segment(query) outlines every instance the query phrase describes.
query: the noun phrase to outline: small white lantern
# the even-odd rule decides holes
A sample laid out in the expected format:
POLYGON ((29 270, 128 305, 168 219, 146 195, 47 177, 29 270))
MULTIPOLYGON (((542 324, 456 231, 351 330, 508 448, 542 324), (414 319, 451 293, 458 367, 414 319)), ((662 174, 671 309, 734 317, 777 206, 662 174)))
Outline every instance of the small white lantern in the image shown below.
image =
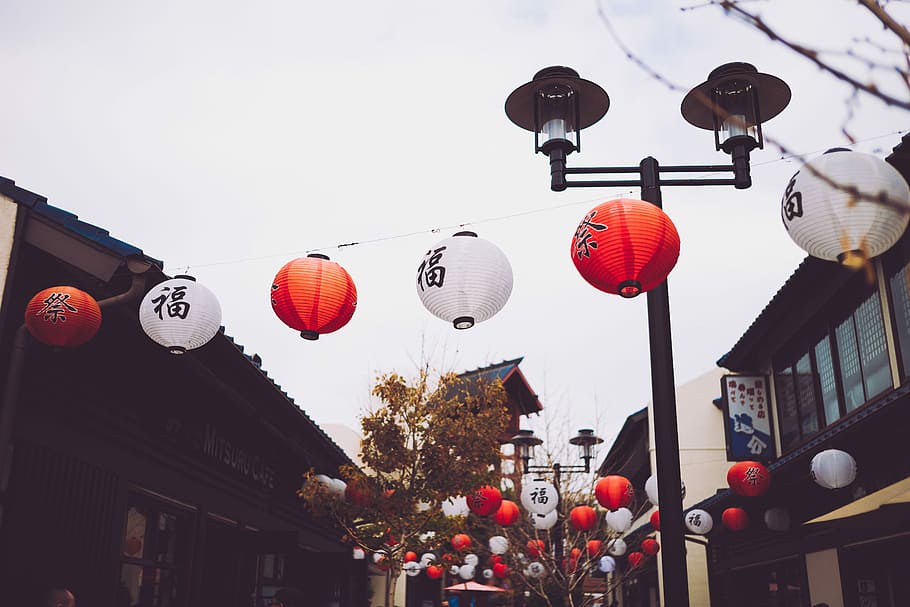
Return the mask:
POLYGON ((633 513, 627 508, 623 507, 613 511, 608 511, 605 516, 605 521, 609 529, 618 533, 623 533, 627 531, 631 528, 633 520, 633 513))
POLYGON ((493 243, 477 237, 476 233, 463 231, 439 242, 428 250, 418 268, 416 280, 417 291, 424 306, 434 315, 453 324, 456 329, 468 329, 476 323, 489 319, 503 308, 511 293, 513 284, 512 268, 503 252, 493 243))
POLYGON ((553 510, 546 514, 530 513, 529 518, 533 527, 538 530, 549 530, 558 522, 558 510, 553 510))
MULTIPOLYGON (((655 506, 659 506, 658 501, 658 482, 657 475, 652 475, 645 481, 645 492, 650 502, 655 506)), ((685 499, 686 493, 685 483, 681 481, 681 497, 685 499)))
POLYGON ((522 489, 520 498, 521 502, 525 509, 532 513, 544 515, 554 511, 557 507, 559 502, 558 494, 554 485, 544 478, 536 478, 523 481, 522 489))
POLYGON ((497 535, 489 538, 489 546, 491 553, 499 555, 504 554, 509 550, 509 542, 506 537, 497 535))
POLYGON ((779 507, 768 508, 764 513, 763 519, 768 529, 774 531, 782 532, 790 530, 790 517, 789 513, 786 509, 779 507))
POLYGON ((422 569, 419 562, 414 561, 404 563, 403 569, 407 576, 414 577, 420 574, 422 569))
POLYGON ((494 574, 493 570, 489 568, 482 570, 482 575, 484 579, 492 579, 492 578, 494 574))
POLYGON ((358 547, 353 547, 352 552, 352 558, 355 560, 365 560, 365 552, 362 548, 358 547))
POLYGON ((459 574, 460 568, 458 565, 452 565, 450 566, 449 571, 450 575, 454 576, 459 574))
POLYGON ((178 276, 153 286, 144 297, 139 307, 139 318, 143 331, 155 342, 167 348, 174 354, 182 354, 189 350, 201 347, 210 341, 220 328, 222 316, 220 305, 217 299, 211 291, 188 276, 178 276))
POLYGON ((436 555, 428 552, 421 555, 419 562, 421 567, 425 568, 436 561, 436 555))
POLYGON ((615 571, 616 567, 616 560, 611 556, 607 555, 600 558, 599 565, 599 569, 601 572, 608 573, 615 571))
POLYGON ((693 509, 685 513, 684 520, 686 528, 692 533, 704 535, 710 532, 713 528, 713 519, 709 512, 702 509, 693 509))
POLYGON ((467 504, 466 497, 462 496, 457 496, 455 497, 451 497, 442 502, 442 509, 444 514, 449 517, 466 516, 470 512, 467 504))
POLYGON ((477 566, 479 562, 479 557, 475 554, 468 554, 464 556, 464 563, 470 565, 477 566))
POLYGON ((329 487, 330 492, 335 499, 344 500, 345 493, 347 486, 346 482, 340 479, 333 478, 329 480, 331 480, 331 484, 329 487))
POLYGON ((465 564, 458 568, 458 576, 465 580, 469 580, 475 578, 476 569, 475 565, 465 564))
POLYGON ((872 155, 836 148, 807 163, 790 179, 782 200, 781 213, 784 226, 795 243, 814 257, 855 266, 888 250, 902 235, 910 218, 910 187, 898 171, 884 160, 872 155), (888 200, 889 204, 880 203, 882 199, 888 200))
POLYGON ((534 579, 538 579, 542 578, 546 576, 546 569, 544 565, 537 561, 533 561, 528 566, 528 576, 534 579))
POLYGON ((627 550, 627 544, 623 539, 619 538, 615 538, 608 543, 607 550, 610 555, 617 556, 621 556, 625 554, 627 550))
POLYGON ((828 449, 815 455, 811 461, 810 467, 812 479, 819 485, 827 489, 834 489, 846 487, 855 480, 857 472, 857 465, 855 459, 847 452, 835 449, 828 449))

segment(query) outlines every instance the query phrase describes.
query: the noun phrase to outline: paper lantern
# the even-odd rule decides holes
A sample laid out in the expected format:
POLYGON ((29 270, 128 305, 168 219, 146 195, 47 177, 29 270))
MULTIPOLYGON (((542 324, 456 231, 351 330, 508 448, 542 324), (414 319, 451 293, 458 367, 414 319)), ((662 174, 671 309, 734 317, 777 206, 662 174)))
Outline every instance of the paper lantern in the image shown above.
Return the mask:
POLYGON ((455 497, 451 497, 442 502, 442 509, 444 514, 449 517, 465 516, 468 514, 469 510, 467 503, 466 498, 462 496, 455 497))
POLYGON ((529 577, 534 579, 538 579, 542 578, 546 576, 546 569, 544 565, 539 562, 535 561, 528 564, 528 571, 529 577))
POLYGON ((704 535, 710 532, 713 528, 713 517, 706 511, 702 509, 692 509, 685 513, 684 522, 687 529, 692 533, 704 535))
POLYGON ((532 539, 527 542, 526 546, 527 554, 532 558, 536 558, 540 557, 544 550, 545 546, 543 540, 537 539, 532 539))
POLYGON ((578 531, 588 531, 594 528, 597 523, 597 514, 593 507, 582 505, 573 508, 570 512, 569 520, 572 527, 578 531))
MULTIPOLYGON (((658 499, 659 501, 658 490, 658 479, 656 475, 652 475, 645 481, 645 491, 649 501, 655 506, 659 506, 658 499)), ((685 483, 681 480, 681 497, 684 499, 686 495, 686 490, 685 483)))
POLYGON ((627 549, 627 544, 623 539, 619 538, 615 538, 608 543, 607 551, 610 555, 617 556, 622 556, 626 553, 627 549))
POLYGON ((488 580, 493 578, 494 577, 494 573, 492 569, 491 568, 487 568, 482 571, 482 574, 483 578, 488 580))
POLYGON ((599 554, 602 548, 602 541, 600 540, 593 539, 586 542, 586 550, 589 557, 594 557, 599 554))
POLYGON ((610 475, 600 479, 595 486, 595 497, 600 505, 610 510, 615 510, 622 507, 626 507, 630 505, 634 496, 634 490, 630 481, 625 477, 617 475, 610 475))
POLYGON ((467 506, 471 511, 480 516, 488 516, 494 514, 499 508, 503 499, 500 490, 492 486, 484 486, 466 496, 467 506))
POLYGON ((855 459, 847 452, 835 449, 828 449, 817 454, 811 459, 810 469, 811 475, 814 481, 823 488, 830 489, 842 488, 849 485, 855 480, 858 468, 855 459))
POLYGON ((352 550, 352 558, 355 560, 365 560, 365 552, 362 548, 358 547, 354 547, 352 550))
POLYGON ((449 571, 450 575, 454 576, 458 575, 460 570, 460 566, 454 564, 449 567, 449 571))
POLYGON ((475 554, 466 554, 463 559, 464 564, 474 565, 475 566, 479 564, 479 557, 475 554))
POLYGON ((57 286, 41 290, 35 294, 27 304, 24 315, 24 321, 28 331, 38 341, 46 345, 63 348, 74 348, 91 340, 97 333, 100 328, 102 320, 101 310, 95 299, 87 293, 74 287, 66 286, 57 286))
POLYGON ((344 497, 348 503, 363 507, 367 507, 373 504, 373 497, 367 482, 364 478, 355 478, 346 484, 344 497))
POLYGON ((722 525, 731 531, 741 531, 745 529, 749 526, 749 518, 747 513, 744 509, 736 507, 732 507, 724 510, 722 514, 722 525))
POLYGON ((357 303, 357 292, 352 278, 342 266, 322 254, 311 254, 306 257, 294 259, 283 266, 276 275, 271 286, 271 304, 274 312, 283 323, 299 332, 304 339, 315 340, 322 334, 331 333, 345 326, 353 316, 357 303))
POLYGON ((414 562, 418 560, 418 555, 413 551, 407 551, 404 556, 403 558, 404 562, 414 562))
POLYGON ((419 563, 415 561, 404 562, 403 567, 402 567, 407 576, 414 577, 418 575, 421 571, 421 567, 419 563))
POLYGON ((605 521, 609 529, 619 533, 623 533, 627 531, 631 528, 634 516, 632 512, 627 508, 620 508, 613 511, 608 511, 605 516, 605 521))
POLYGON ((506 527, 515 523, 520 517, 520 511, 517 504, 510 500, 503 499, 498 510, 493 514, 493 519, 496 524, 506 527))
POLYGON ((495 563, 492 568, 496 578, 503 579, 508 577, 510 571, 508 565, 501 563, 495 563))
POLYGON ((347 486, 347 483, 341 479, 333 478, 331 481, 331 486, 328 488, 333 498, 337 500, 342 500, 344 499, 347 486))
POLYGON ((628 562, 631 569, 635 569, 641 565, 645 558, 645 555, 641 552, 636 551, 629 553, 627 558, 628 562))
POLYGON ((768 508, 764 513, 763 518, 766 526, 769 530, 781 532, 790 530, 790 514, 786 509, 779 507, 768 508))
POLYGON ((422 567, 427 568, 436 561, 436 555, 428 552, 421 555, 420 559, 420 563, 422 567))
POLYGON ((652 526, 656 531, 660 531, 660 517, 659 510, 655 510, 650 517, 650 522, 652 526))
POLYGON ((474 232, 463 231, 437 243, 427 251, 417 270, 416 284, 419 297, 424 305, 433 315, 453 324, 456 329, 466 329, 493 316, 503 308, 511 294, 513 283, 512 269, 504 253, 494 244, 478 237, 474 232))
POLYGON ((476 566, 469 564, 465 564, 458 568, 458 576, 465 580, 470 580, 474 578, 476 573, 476 566))
POLYGON ((460 533, 452 536, 451 543, 452 547, 456 550, 461 551, 465 550, 469 548, 471 544, 471 538, 466 534, 460 533))
POLYGON ((503 536, 496 535, 491 537, 488 542, 490 550, 493 555, 498 555, 505 554, 509 548, 509 540, 503 536))
POLYGON ((616 561, 612 556, 606 555, 601 558, 599 562, 598 567, 601 572, 608 573, 615 571, 616 567, 616 561))
POLYGON ((660 550, 660 546, 658 542, 653 538, 647 538, 641 541, 641 550, 645 555, 653 556, 657 554, 660 550))
POLYGON ((814 257, 855 266, 886 251, 899 239, 907 226, 910 215, 910 188, 899 172, 884 160, 872 155, 836 148, 808 162, 790 179, 782 199, 781 213, 784 226, 795 243, 814 257), (887 199, 897 206, 881 204, 880 199, 887 199))
POLYGON ((742 461, 733 464, 728 470, 727 477, 728 484, 734 493, 741 496, 753 497, 762 495, 768 491, 771 481, 770 471, 761 463, 756 461, 742 461))
POLYGON ((532 513, 529 515, 529 519, 533 527, 538 530, 549 530, 558 522, 558 510, 553 510, 546 514, 542 514, 532 513))
POLYGON ((194 278, 189 276, 177 276, 172 279, 166 280, 153 287, 147 292, 139 306, 139 319, 143 330, 153 341, 167 348, 174 354, 182 354, 189 350, 201 347, 210 341, 219 330, 222 317, 220 305, 216 297, 210 290, 196 282, 194 278))
POLYGON ((445 570, 444 566, 440 564, 433 564, 426 567, 426 572, 427 576, 431 579, 437 579, 441 578, 445 570))
POLYGON ((680 238, 670 218, 657 206, 648 202, 632 199, 616 199, 598 205, 582 219, 572 239, 571 252, 575 267, 586 281, 597 289, 626 297, 633 297, 650 290, 662 283, 675 265, 680 252, 680 238))
POLYGON ((553 511, 557 508, 559 500, 558 494, 554 485, 545 479, 541 478, 536 478, 523 481, 520 499, 522 504, 528 512, 545 515, 553 511))

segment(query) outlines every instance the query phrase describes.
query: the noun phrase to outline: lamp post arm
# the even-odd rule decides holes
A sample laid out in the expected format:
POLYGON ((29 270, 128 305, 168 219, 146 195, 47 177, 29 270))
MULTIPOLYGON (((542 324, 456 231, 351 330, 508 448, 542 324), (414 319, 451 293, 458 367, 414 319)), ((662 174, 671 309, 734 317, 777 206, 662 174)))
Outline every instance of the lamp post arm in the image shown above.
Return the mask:
MULTIPOLYGON (((640 167, 566 167, 565 154, 562 150, 555 149, 550 152, 551 186, 552 191, 562 191, 569 188, 606 187, 639 187, 644 185, 640 167), (567 181, 566 175, 614 175, 617 174, 639 174, 638 179, 618 179, 567 181)), ((733 173, 733 178, 717 178, 707 177, 660 180, 661 185, 674 186, 733 186, 737 189, 745 189, 751 186, 749 151, 743 146, 737 146, 732 150, 733 164, 721 165, 676 165, 660 166, 657 173, 733 173)))

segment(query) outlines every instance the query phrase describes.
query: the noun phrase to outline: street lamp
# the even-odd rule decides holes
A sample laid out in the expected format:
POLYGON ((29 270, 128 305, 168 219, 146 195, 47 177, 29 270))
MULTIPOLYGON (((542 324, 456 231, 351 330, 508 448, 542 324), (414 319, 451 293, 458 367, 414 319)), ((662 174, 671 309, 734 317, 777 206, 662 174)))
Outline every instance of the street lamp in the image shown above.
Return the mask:
MULTIPOLYGON (((684 118, 694 126, 714 131, 716 149, 731 155, 732 163, 728 165, 661 166, 653 157, 644 158, 637 167, 566 167, 567 155, 580 151, 580 131, 601 119, 609 109, 609 96, 599 85, 579 77, 575 70, 565 67, 549 67, 538 72, 533 79, 511 93, 505 103, 506 115, 517 125, 535 133, 535 151, 549 156, 552 191, 561 191, 573 187, 641 187, 641 199, 662 207, 661 186, 690 186, 731 185, 738 189, 751 187, 749 152, 763 146, 761 124, 779 114, 790 102, 790 89, 784 81, 772 75, 760 73, 750 63, 726 63, 712 71, 705 82, 692 89, 684 98, 681 109, 684 118), (583 180, 569 181, 566 176, 574 174, 638 174, 632 179, 583 180), (662 179, 660 173, 731 173, 733 178, 704 177, 700 178, 662 179)), ((682 509, 681 481, 667 281, 665 281, 647 293, 653 410, 659 499, 661 504, 662 557, 665 606, 684 607, 689 606, 682 509)))

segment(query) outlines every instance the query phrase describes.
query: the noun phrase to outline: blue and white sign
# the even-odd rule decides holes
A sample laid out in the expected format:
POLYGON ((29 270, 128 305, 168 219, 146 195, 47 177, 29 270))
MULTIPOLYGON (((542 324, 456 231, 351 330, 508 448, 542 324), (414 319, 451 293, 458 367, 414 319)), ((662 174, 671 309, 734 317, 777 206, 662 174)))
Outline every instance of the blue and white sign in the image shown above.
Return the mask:
POLYGON ((769 461, 775 457, 775 448, 770 415, 770 400, 768 396, 768 381, 766 376, 726 375, 721 378, 723 406, 727 424, 726 433, 727 461, 759 460, 769 461))

